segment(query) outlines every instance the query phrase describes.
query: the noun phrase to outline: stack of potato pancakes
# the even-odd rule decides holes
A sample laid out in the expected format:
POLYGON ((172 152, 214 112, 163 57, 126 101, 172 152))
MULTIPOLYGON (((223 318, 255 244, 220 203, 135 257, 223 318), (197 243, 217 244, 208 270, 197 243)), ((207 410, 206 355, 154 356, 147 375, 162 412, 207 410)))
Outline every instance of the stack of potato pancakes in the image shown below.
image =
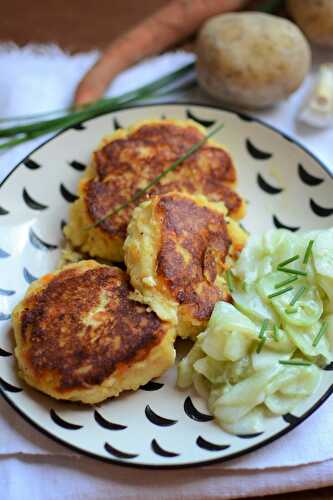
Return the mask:
POLYGON ((81 255, 81 259, 41 278, 31 285, 21 303, 15 307, 13 318, 19 373, 30 385, 58 399, 65 399, 94 404, 128 389, 134 390, 161 374, 175 363, 174 341, 177 336, 194 339, 206 326, 216 302, 230 298, 225 275, 246 243, 246 235, 237 222, 245 213, 245 201, 234 191, 236 184, 236 170, 229 153, 211 139, 173 171, 164 176, 134 203, 105 218, 110 213, 126 203, 205 136, 205 130, 192 121, 160 120, 146 120, 126 129, 120 129, 104 139, 92 156, 91 162, 79 184, 78 199, 71 208, 69 222, 64 231, 71 247, 81 255))

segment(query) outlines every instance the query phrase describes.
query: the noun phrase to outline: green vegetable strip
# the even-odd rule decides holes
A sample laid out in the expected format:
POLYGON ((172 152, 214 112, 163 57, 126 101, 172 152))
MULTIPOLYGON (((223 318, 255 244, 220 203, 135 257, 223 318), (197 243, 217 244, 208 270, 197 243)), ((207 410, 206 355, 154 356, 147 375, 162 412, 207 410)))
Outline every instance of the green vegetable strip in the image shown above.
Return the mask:
POLYGON ((267 339, 266 336, 263 336, 260 340, 257 347, 256 352, 258 354, 260 353, 267 339))
POLYGON ((299 259, 300 256, 298 255, 296 255, 292 257, 287 259, 279 264, 277 265, 278 269, 285 266, 290 263, 291 263, 299 259))
POLYGON ((226 279, 228 287, 228 288, 231 294, 234 291, 233 280, 232 274, 230 269, 226 271, 226 279))
POLYGON ((273 293, 269 295, 268 294, 268 298, 270 298, 270 299, 281 295, 290 291, 294 289, 293 288, 292 286, 285 288, 273 293))
POLYGON ((279 360, 279 363, 283 365, 298 366, 311 366, 312 364, 312 363, 304 361, 305 362, 293 360, 279 360))
POLYGON ((131 204, 136 201, 152 187, 156 184, 165 176, 170 172, 175 170, 178 166, 186 160, 204 145, 208 139, 214 135, 223 128, 224 124, 220 124, 212 130, 198 142, 189 148, 188 151, 175 161, 172 165, 168 167, 164 170, 143 188, 140 190, 131 198, 126 202, 115 209, 106 213, 107 214, 98 220, 98 221, 91 225, 86 227, 85 229, 90 229, 95 227, 108 218, 118 213, 125 208, 126 208, 131 204))
POLYGON ((284 286, 288 285, 293 282, 297 280, 298 278, 297 276, 293 276, 281 282, 277 283, 274 287, 275 289, 280 288, 284 286))
POLYGON ((274 323, 273 330, 273 337, 276 342, 280 341, 279 340, 278 326, 275 324, 274 323))
POLYGON ((307 276, 307 272, 302 271, 294 269, 292 269, 284 267, 278 267, 278 270, 285 273, 290 274, 302 276, 307 276))
POLYGON ((314 242, 314 240, 310 240, 308 243, 304 256, 303 263, 306 264, 307 264, 309 260, 312 253, 312 249, 314 242))
POLYGON ((297 312, 298 310, 297 308, 293 307, 288 307, 285 309, 285 313, 288 314, 293 314, 297 312))
POLYGON ((265 318, 261 326, 261 328, 259 334, 259 339, 262 339, 264 337, 265 331, 266 331, 268 326, 269 321, 266 317, 266 320, 265 318))
POLYGON ((320 341, 321 339, 325 334, 328 328, 328 323, 326 322, 324 322, 321 327, 313 342, 313 347, 316 347, 320 341))
POLYGON ((290 306, 294 306, 295 304, 300 298, 307 289, 306 285, 299 288, 299 289, 294 296, 290 302, 290 306))

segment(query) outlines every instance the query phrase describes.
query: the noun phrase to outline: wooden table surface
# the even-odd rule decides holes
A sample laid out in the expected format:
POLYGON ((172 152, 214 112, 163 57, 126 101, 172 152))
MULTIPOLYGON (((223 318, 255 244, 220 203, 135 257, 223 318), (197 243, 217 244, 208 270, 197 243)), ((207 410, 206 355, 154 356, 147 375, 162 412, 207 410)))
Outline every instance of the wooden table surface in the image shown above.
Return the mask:
MULTIPOLYGON (((20 45, 31 42, 44 43, 53 42, 72 52, 85 51, 95 48, 103 49, 114 38, 163 4, 169 0, 145 0, 141 2, 134 0, 35 0, 28 2, 24 0, 11 0, 7 2, 2 2, 0 21, 0 42, 7 41, 13 41, 20 45)), ((324 489, 270 496, 269 500, 333 500, 333 487, 324 489)))

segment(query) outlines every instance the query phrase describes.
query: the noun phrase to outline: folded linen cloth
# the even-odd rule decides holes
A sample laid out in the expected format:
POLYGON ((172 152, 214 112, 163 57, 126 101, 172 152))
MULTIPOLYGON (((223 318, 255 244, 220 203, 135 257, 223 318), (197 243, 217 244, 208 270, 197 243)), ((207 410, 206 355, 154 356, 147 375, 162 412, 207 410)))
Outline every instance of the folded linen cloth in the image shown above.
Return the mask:
MULTIPOLYGON (((74 473, 72 469, 77 467, 76 478, 85 483, 93 480, 88 474, 95 474, 94 470, 104 471, 96 480, 96 488, 100 488, 100 494, 88 496, 89 487, 82 498, 107 498, 106 477, 116 489, 116 498, 177 498, 175 494, 177 487, 182 498, 205 498, 202 492, 206 491, 207 498, 232 498, 243 496, 258 496, 262 494, 333 484, 333 436, 329 423, 333 421, 333 400, 327 402, 309 419, 291 433, 268 446, 249 455, 225 464, 202 467, 200 471, 192 470, 154 473, 142 471, 123 471, 117 467, 99 464, 84 458, 69 466, 69 457, 75 453, 41 435, 9 407, 6 402, 0 399, 0 457, 3 477, 10 481, 13 466, 21 469, 25 462, 18 462, 12 455, 33 455, 37 457, 26 470, 34 470, 43 459, 37 455, 57 456, 50 461, 49 470, 43 471, 47 465, 40 466, 41 476, 39 481, 45 481, 49 474, 54 480, 69 481, 71 473, 65 475, 64 470, 74 473), (110 477, 115 469, 117 478, 136 478, 140 483, 140 496, 135 496, 131 483, 127 488, 125 479, 119 480, 117 484, 109 478, 106 471, 110 471, 110 477), (173 480, 175 489, 168 489, 173 480)), ((20 49, 13 45, 0 46, 0 116, 35 113, 64 107, 70 105, 76 85, 83 74, 97 58, 98 52, 70 56, 54 46, 40 47, 33 46, 20 49)), ((259 112, 253 114, 298 139, 333 169, 331 154, 331 130, 314 131, 296 122, 295 115, 311 83, 311 75, 305 85, 286 102, 273 109, 259 112)), ((109 88, 108 95, 116 95, 143 84, 193 60, 195 56, 182 52, 166 54, 143 62, 121 74, 109 88)), ((0 182, 25 155, 45 139, 44 137, 4 153, 0 157, 0 182)), ((174 94, 171 100, 215 103, 197 89, 174 94)), ((317 52, 316 61, 332 59, 332 54, 317 52)))

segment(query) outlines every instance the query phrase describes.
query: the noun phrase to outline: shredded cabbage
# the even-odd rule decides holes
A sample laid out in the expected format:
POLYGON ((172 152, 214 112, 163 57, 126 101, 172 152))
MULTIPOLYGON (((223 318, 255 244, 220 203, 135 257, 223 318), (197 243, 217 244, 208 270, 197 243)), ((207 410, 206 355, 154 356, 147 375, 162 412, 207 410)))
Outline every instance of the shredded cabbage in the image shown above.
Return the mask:
POLYGON ((333 229, 298 234, 282 230, 271 230, 260 237, 250 238, 232 271, 233 277, 232 304, 223 301, 216 304, 206 330, 198 336, 191 350, 178 366, 178 387, 187 388, 193 385, 199 394, 207 400, 208 407, 218 423, 225 431, 236 434, 256 433, 263 431, 268 418, 290 412, 303 400, 313 393, 320 381, 322 367, 333 361, 333 229), (298 255, 298 258, 278 269, 280 263, 298 255), (327 327, 324 335, 317 338, 325 321, 327 327), (296 275, 297 279, 285 285, 277 286, 296 275), (304 258, 308 245, 311 249, 305 263, 304 258), (298 291, 303 289, 303 293, 291 304, 298 291), (281 294, 274 297, 268 296, 282 290, 281 294), (283 290, 288 286, 293 288, 288 291, 283 290), (295 269, 301 274, 292 274, 295 269))

